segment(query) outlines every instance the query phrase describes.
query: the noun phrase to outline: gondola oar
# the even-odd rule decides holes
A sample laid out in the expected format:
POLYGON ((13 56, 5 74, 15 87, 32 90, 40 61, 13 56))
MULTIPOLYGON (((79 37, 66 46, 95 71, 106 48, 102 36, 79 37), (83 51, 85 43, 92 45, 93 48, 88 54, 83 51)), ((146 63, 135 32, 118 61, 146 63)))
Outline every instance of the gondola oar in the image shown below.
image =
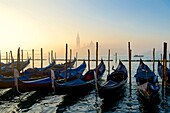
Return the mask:
POLYGON ((15 79, 14 84, 18 93, 21 93, 18 88, 18 81, 19 73, 17 69, 14 69, 14 81, 15 79))
POLYGON ((96 90, 98 94, 98 90, 97 81, 96 71, 94 71, 94 77, 96 89, 96 90))
POLYGON ((54 84, 55 76, 54 72, 51 68, 51 77, 52 87, 54 91, 55 94, 55 85, 54 84))
POLYGON ((48 54, 48 61, 50 65, 50 51, 48 54))

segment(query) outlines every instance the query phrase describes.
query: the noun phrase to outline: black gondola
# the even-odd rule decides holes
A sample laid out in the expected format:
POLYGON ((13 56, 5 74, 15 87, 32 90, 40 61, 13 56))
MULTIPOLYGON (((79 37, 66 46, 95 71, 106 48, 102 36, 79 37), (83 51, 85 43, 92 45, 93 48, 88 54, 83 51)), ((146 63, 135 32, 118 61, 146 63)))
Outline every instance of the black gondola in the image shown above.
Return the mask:
POLYGON ((140 59, 140 63, 137 69, 137 71, 135 75, 136 79, 138 93, 140 97, 145 99, 147 100, 151 100, 159 94, 160 84, 159 86, 158 78, 153 71, 151 71, 149 67, 145 64, 143 63, 142 59, 140 59))
POLYGON ((128 77, 127 72, 127 70, 124 64, 120 61, 119 62, 119 63, 116 69, 116 70, 107 76, 107 81, 103 84, 99 86, 99 96, 102 98, 106 98, 108 97, 109 99, 110 95, 112 96, 117 94, 119 95, 122 90, 125 86, 125 85, 127 82, 128 77))
MULTIPOLYGON (((91 70, 90 70, 85 73, 85 75, 83 75, 78 79, 73 80, 69 82, 61 83, 55 82, 56 89, 56 93, 59 92, 61 94, 75 94, 80 93, 78 94, 93 90, 95 87, 95 78, 94 73, 95 75, 96 68, 91 70)), ((105 71, 105 65, 102 59, 101 62, 98 66, 98 70, 97 70, 98 72, 97 79, 100 79, 103 75, 103 74, 105 71)))

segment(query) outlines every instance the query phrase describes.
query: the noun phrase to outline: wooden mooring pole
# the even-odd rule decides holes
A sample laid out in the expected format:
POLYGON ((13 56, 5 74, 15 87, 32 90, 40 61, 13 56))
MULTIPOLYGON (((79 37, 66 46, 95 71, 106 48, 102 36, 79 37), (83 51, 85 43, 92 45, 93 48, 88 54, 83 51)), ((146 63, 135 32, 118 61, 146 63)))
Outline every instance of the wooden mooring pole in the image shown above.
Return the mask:
POLYGON ((65 77, 65 81, 67 81, 67 62, 68 50, 68 44, 66 42, 66 47, 65 60, 66 65, 65 70, 66 70, 65 77))
POLYGON ((72 49, 70 49, 70 56, 69 65, 71 69, 71 65, 72 53, 72 49))
POLYGON ((6 65, 8 62, 8 52, 6 52, 6 65))
POLYGON ((12 61, 11 60, 10 55, 10 51, 9 54, 8 59, 9 57, 8 62, 12 61))
POLYGON ((34 49, 32 49, 32 68, 34 68, 34 49))
MULTIPOLYGON (((21 61, 23 64, 23 49, 21 49, 21 61)), ((23 68, 21 71, 23 72, 23 68)))
POLYGON ((108 76, 110 73, 110 48, 108 51, 108 76))
POLYGON ((27 60, 29 57, 29 53, 27 51, 27 60))
POLYGON ((13 59, 12 51, 10 51, 11 58, 11 62, 14 62, 14 57, 13 59))
POLYGON ((50 52, 48 52, 48 62, 50 65, 50 52))
POLYGON ((24 56, 23 55, 23 49, 21 49, 21 61, 23 62, 24 57, 23 59, 24 56))
POLYGON ((2 64, 1 59, 1 49, 0 52, 0 76, 1 74, 1 65, 2 67, 1 62, 2 64))
POLYGON ((162 89, 164 89, 164 84, 166 84, 166 67, 167 53, 167 44, 168 43, 164 42, 164 47, 163 60, 163 71, 162 84, 162 89))
POLYGON ((57 56, 56 51, 54 55, 55 61, 56 61, 57 56))
POLYGON ((128 50, 129 62, 129 83, 131 86, 131 54, 132 52, 130 46, 130 42, 128 42, 128 50))
POLYGON ((76 68, 77 66, 78 56, 78 52, 76 52, 76 68))
POLYGON ((90 50, 88 48, 88 70, 90 70, 90 50))
POLYGON ((155 72, 155 48, 153 48, 153 72, 155 72))
POLYGON ((96 77, 98 77, 98 42, 96 42, 96 77))
POLYGON ((170 67, 170 53, 169 55, 169 69, 170 67))
POLYGON ((56 60, 56 51, 55 53, 55 62, 56 60))
POLYGON ((115 53, 115 63, 117 63, 117 53, 115 53))
POLYGON ((51 50, 51 64, 54 59, 53 56, 53 50, 51 50))
POLYGON ((41 48, 41 71, 43 67, 43 48, 41 48))
POLYGON ((161 57, 161 62, 163 62, 162 56, 162 52, 160 55, 161 57))
POLYGON ((20 47, 18 48, 17 59, 17 69, 20 74, 20 47))

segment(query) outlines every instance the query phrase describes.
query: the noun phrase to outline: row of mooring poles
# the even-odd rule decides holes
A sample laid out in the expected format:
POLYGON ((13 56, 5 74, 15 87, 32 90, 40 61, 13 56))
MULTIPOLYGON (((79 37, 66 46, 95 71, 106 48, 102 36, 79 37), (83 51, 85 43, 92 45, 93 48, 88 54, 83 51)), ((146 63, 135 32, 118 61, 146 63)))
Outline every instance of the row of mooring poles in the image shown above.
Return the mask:
POLYGON ((56 61, 56 52, 54 53, 52 49, 51 52, 48 52, 48 58, 49 64, 54 61, 56 61))
MULTIPOLYGON (((41 67, 41 71, 43 67, 43 48, 41 48, 40 53, 41 56, 40 57, 41 67)), ((34 49, 32 49, 32 60, 31 58, 32 62, 32 68, 34 68, 34 63, 35 59, 34 54, 35 56, 34 49)), ((28 55, 27 54, 27 56, 28 56, 28 55)))
POLYGON ((12 52, 11 50, 9 53, 9 56, 7 51, 6 53, 6 64, 10 62, 11 60, 13 63, 12 52))
MULTIPOLYGON (((164 68, 163 72, 162 85, 163 88, 164 86, 165 83, 166 85, 165 81, 166 83, 165 77, 166 79, 166 69, 167 65, 166 67, 167 57, 167 43, 164 43, 164 47, 163 60, 162 59, 164 68)), ((128 54, 129 58, 128 56, 129 62, 129 82, 131 85, 131 61, 132 51, 130 47, 130 42, 128 42, 128 52, 129 56, 128 54)), ((20 60, 20 47, 18 50, 17 63, 18 61, 17 67, 18 71, 20 68, 20 64, 19 66, 20 62, 19 64, 20 60)), ((96 42, 96 67, 97 69, 98 59, 98 42, 96 42)), ((155 70, 155 48, 153 48, 153 73, 155 70)), ((110 72, 110 50, 109 48, 108 55, 108 75, 110 72)), ((90 68, 90 51, 88 48, 88 71, 90 68)), ((43 68, 43 50, 41 47, 41 68, 43 68)), ((34 49, 32 49, 32 65, 34 69, 34 49)), ((21 58, 23 62, 23 50, 21 50, 21 58)), ((70 60, 71 62, 71 57, 72 51, 70 48, 70 60)), ((115 53, 115 61, 117 61, 117 53, 115 53)), ((51 58, 53 58, 53 51, 51 51, 51 58)), ((12 51, 10 51, 11 56, 11 60, 13 59, 12 56, 12 51)), ((78 56, 78 55, 77 51, 76 54, 76 60, 78 56)), ((6 54, 6 58, 8 58, 8 56, 7 56, 8 54, 6 54)), ((169 55, 169 62, 170 60, 170 53, 169 55)), ((66 48, 68 49, 67 45, 66 43, 66 48)), ((77 61, 76 63, 76 68, 77 66, 77 61)), ((169 68, 170 66, 170 61, 169 63, 169 68)), ((67 52, 66 53, 66 58, 67 56, 67 52)), ((65 50, 67 51, 69 50, 65 50)), ((1 54, 0 56, 1 58, 1 54)), ((1 67, 1 63, 0 65, 1 67)), ((67 58, 66 59, 67 61, 67 58)))
MULTIPOLYGON (((21 49, 21 55, 20 52, 20 48, 19 46, 17 53, 17 67, 16 67, 20 72, 20 62, 23 62, 24 58, 23 49, 21 49)), ((11 59, 12 62, 14 62, 14 57, 13 59, 12 50, 11 52, 10 50, 9 55, 8 57, 8 52, 6 52, 6 63, 9 63, 11 59), (10 57, 12 58, 7 58, 10 57)), ((41 47, 41 59, 40 57, 41 65, 41 70, 43 67, 43 50, 41 47)), ((35 61, 34 56, 34 49, 32 49, 32 60, 31 58, 32 62, 32 66, 34 69, 34 59, 35 61)), ((1 60, 2 58, 0 58, 0 68, 1 66, 1 60)), ((29 56, 27 51, 27 59, 28 57, 29 59, 28 55, 29 56)), ((0 52, 0 57, 1 57, 1 53, 0 52)), ((1 67, 0 70, 1 72, 1 67)))

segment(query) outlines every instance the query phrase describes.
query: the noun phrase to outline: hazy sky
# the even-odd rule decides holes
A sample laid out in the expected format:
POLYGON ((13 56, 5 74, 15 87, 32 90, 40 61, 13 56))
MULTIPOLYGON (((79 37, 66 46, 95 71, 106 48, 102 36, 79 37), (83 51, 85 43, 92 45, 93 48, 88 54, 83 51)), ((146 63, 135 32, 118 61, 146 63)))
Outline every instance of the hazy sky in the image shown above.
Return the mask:
POLYGON ((65 45, 67 42, 70 48, 75 48, 77 32, 80 36, 81 46, 85 45, 93 41, 94 43, 98 41, 101 48, 110 49, 119 53, 127 53, 127 44, 130 40, 133 51, 139 53, 145 51, 151 50, 154 48, 158 49, 162 49, 163 42, 166 41, 169 45, 170 33, 170 0, 0 0, 0 38, 1 42, 0 47, 1 51, 10 50, 17 50, 18 46, 24 49, 38 49, 43 48, 50 51, 52 49, 58 53, 62 53, 65 49, 65 45))

